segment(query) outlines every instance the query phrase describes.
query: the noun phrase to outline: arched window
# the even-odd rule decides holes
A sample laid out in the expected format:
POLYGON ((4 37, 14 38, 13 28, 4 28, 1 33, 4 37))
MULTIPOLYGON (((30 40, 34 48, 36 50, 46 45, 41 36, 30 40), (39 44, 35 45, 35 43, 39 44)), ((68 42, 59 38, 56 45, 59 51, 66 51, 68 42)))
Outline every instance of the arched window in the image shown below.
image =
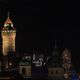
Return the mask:
POLYGON ((26 73, 26 72, 25 68, 22 68, 22 74, 25 75, 26 73))

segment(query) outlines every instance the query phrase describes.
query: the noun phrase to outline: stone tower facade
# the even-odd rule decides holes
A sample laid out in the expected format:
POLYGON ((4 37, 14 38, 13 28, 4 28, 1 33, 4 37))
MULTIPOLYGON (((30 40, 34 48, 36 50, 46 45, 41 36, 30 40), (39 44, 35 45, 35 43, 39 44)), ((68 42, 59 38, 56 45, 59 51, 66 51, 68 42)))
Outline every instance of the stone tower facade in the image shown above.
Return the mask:
POLYGON ((64 71, 64 70, 61 66, 62 61, 61 60, 60 56, 61 52, 60 54, 58 47, 57 46, 56 39, 55 42, 54 51, 53 51, 48 63, 49 63, 48 66, 48 79, 53 80, 65 80, 63 79, 64 71))
POLYGON ((1 31, 2 41, 2 52, 4 56, 8 55, 9 52, 15 52, 15 40, 16 34, 16 30, 13 26, 13 24, 9 17, 9 13, 8 16, 8 17, 4 24, 4 26, 1 31))

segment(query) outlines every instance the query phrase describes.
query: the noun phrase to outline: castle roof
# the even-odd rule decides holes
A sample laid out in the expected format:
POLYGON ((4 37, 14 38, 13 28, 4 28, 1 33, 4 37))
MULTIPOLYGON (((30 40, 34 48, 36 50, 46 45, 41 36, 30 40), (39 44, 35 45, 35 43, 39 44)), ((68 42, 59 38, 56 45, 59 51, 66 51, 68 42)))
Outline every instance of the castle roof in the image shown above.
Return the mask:
POLYGON ((13 23, 10 18, 9 16, 9 12, 8 11, 8 16, 6 21, 4 23, 4 28, 3 26, 2 30, 15 30, 14 26, 13 28, 13 23))
POLYGON ((9 15, 8 17, 4 24, 13 24, 10 18, 9 19, 9 15))

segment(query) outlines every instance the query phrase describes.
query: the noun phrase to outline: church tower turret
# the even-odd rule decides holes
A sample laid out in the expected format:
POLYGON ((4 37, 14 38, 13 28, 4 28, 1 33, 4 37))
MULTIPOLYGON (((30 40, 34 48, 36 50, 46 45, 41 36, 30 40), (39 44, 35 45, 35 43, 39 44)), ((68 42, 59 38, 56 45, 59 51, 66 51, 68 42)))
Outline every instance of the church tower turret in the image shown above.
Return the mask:
POLYGON ((1 31, 2 41, 2 52, 4 56, 8 55, 9 52, 15 52, 15 43, 16 31, 14 27, 13 26, 12 20, 11 22, 9 15, 9 11, 8 13, 8 16, 6 22, 5 20, 4 26, 1 31))

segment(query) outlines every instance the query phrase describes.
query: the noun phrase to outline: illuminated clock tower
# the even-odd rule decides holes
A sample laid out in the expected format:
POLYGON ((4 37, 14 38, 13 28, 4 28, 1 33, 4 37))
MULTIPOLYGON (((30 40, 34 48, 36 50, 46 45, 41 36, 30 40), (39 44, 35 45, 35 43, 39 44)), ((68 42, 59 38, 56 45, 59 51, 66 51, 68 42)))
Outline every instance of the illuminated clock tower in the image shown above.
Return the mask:
POLYGON ((8 15, 6 22, 5 20, 4 26, 1 31, 2 41, 2 52, 4 56, 8 55, 9 52, 15 52, 15 43, 16 31, 14 27, 13 28, 13 24, 11 20, 10 21, 9 12, 8 15))

